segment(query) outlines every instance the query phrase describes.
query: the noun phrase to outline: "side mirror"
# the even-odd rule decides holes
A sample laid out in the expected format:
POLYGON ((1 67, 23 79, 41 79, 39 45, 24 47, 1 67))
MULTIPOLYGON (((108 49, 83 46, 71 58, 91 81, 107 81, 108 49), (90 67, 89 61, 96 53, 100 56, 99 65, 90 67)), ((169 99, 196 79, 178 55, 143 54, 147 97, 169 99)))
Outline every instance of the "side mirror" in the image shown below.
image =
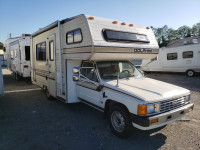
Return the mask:
POLYGON ((79 74, 79 67, 73 67, 73 74, 79 74))
POLYGON ((80 77, 79 74, 80 70, 79 67, 73 67, 72 71, 73 73, 73 81, 79 81, 80 77))
POLYGON ((74 74, 73 77, 73 81, 79 81, 79 75, 74 74))

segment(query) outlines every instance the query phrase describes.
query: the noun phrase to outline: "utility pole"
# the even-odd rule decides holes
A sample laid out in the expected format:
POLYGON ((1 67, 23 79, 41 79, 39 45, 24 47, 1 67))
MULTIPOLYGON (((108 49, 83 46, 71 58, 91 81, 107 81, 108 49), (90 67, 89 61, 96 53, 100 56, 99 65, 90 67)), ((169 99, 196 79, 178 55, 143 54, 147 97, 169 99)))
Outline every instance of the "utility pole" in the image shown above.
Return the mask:
POLYGON ((10 32, 9 34, 9 38, 12 38, 12 34, 10 32))

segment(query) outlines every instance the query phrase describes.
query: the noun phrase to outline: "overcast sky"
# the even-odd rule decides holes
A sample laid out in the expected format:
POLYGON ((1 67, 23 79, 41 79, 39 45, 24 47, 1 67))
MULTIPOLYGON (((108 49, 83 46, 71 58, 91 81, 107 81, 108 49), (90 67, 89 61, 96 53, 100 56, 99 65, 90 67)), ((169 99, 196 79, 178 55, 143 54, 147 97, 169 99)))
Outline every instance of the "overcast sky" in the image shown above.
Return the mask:
POLYGON ((200 0, 0 0, 0 42, 4 42, 8 38, 8 34, 11 33, 13 37, 19 36, 23 33, 32 33, 45 26, 57 20, 60 20, 80 14, 84 14, 117 20, 119 20, 147 26, 161 27, 167 25, 175 29, 183 25, 187 25, 191 27, 198 22, 200 22, 200 0))

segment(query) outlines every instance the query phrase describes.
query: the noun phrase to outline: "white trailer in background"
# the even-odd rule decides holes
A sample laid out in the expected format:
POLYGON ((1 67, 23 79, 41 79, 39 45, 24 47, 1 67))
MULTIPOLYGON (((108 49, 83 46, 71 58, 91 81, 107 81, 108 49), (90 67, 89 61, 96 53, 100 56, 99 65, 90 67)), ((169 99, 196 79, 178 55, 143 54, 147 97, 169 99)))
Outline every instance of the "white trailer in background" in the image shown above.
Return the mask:
POLYGON ((1 60, 0 63, 0 96, 4 96, 4 89, 3 76, 2 69, 1 60))
POLYGON ((8 42, 4 42, 8 44, 5 45, 9 45, 6 47, 7 59, 8 69, 9 69, 13 72, 14 78, 18 80, 21 77, 30 77, 30 34, 24 34, 20 37, 18 37, 14 40, 12 40, 8 39, 8 42))
POLYGON ((150 72, 179 72, 186 73, 188 77, 189 76, 194 76, 196 72, 197 73, 200 72, 200 44, 196 43, 188 45, 187 45, 169 48, 161 48, 157 57, 158 58, 156 58, 152 60, 143 60, 141 67, 143 71, 150 72))
POLYGON ((78 16, 55 22, 32 34, 31 43, 31 78, 33 83, 38 85, 46 91, 48 97, 52 96, 57 98, 66 103, 71 103, 82 102, 104 112, 108 117, 112 131, 118 136, 124 137, 130 134, 133 126, 140 129, 145 130, 156 128, 162 126, 180 118, 186 113, 193 109, 193 105, 189 100, 190 92, 186 89, 169 84, 144 77, 132 64, 129 60, 134 59, 151 59, 156 57, 158 53, 158 46, 154 35, 151 28, 144 26, 101 18, 83 15, 78 16))

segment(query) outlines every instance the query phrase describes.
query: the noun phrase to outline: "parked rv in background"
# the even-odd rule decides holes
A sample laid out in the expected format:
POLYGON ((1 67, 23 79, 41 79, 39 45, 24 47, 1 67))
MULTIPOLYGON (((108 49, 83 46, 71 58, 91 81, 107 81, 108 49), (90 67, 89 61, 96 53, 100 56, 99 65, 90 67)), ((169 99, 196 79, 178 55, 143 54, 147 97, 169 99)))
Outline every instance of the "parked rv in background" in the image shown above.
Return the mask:
POLYGON ((28 34, 24 34, 20 37, 12 38, 7 40, 4 45, 5 45, 6 54, 7 58, 8 69, 10 69, 13 73, 15 79, 17 80, 21 77, 30 77, 30 36, 32 35, 28 34))
POLYGON ((193 105, 190 101, 190 91, 186 89, 179 87, 170 84, 144 77, 132 64, 129 60, 134 59, 151 59, 156 57, 158 53, 158 45, 152 30, 148 27, 124 22, 84 15, 78 16, 55 22, 32 34, 31 43, 31 76, 32 82, 45 90, 48 97, 52 96, 66 103, 73 103, 82 102, 103 112, 108 118, 111 129, 116 136, 125 137, 129 135, 134 127, 144 130, 147 130, 163 126, 173 121, 178 119, 188 112, 193 109, 193 105))
POLYGON ((0 96, 4 96, 4 87, 3 78, 2 67, 1 60, 0 63, 0 96))
POLYGON ((192 37, 188 38, 179 40, 169 43, 167 47, 165 48, 161 48, 157 57, 152 60, 143 60, 142 64, 141 65, 142 70, 146 72, 180 72, 185 73, 190 77, 195 75, 195 73, 199 73, 200 71, 200 37, 192 37))

